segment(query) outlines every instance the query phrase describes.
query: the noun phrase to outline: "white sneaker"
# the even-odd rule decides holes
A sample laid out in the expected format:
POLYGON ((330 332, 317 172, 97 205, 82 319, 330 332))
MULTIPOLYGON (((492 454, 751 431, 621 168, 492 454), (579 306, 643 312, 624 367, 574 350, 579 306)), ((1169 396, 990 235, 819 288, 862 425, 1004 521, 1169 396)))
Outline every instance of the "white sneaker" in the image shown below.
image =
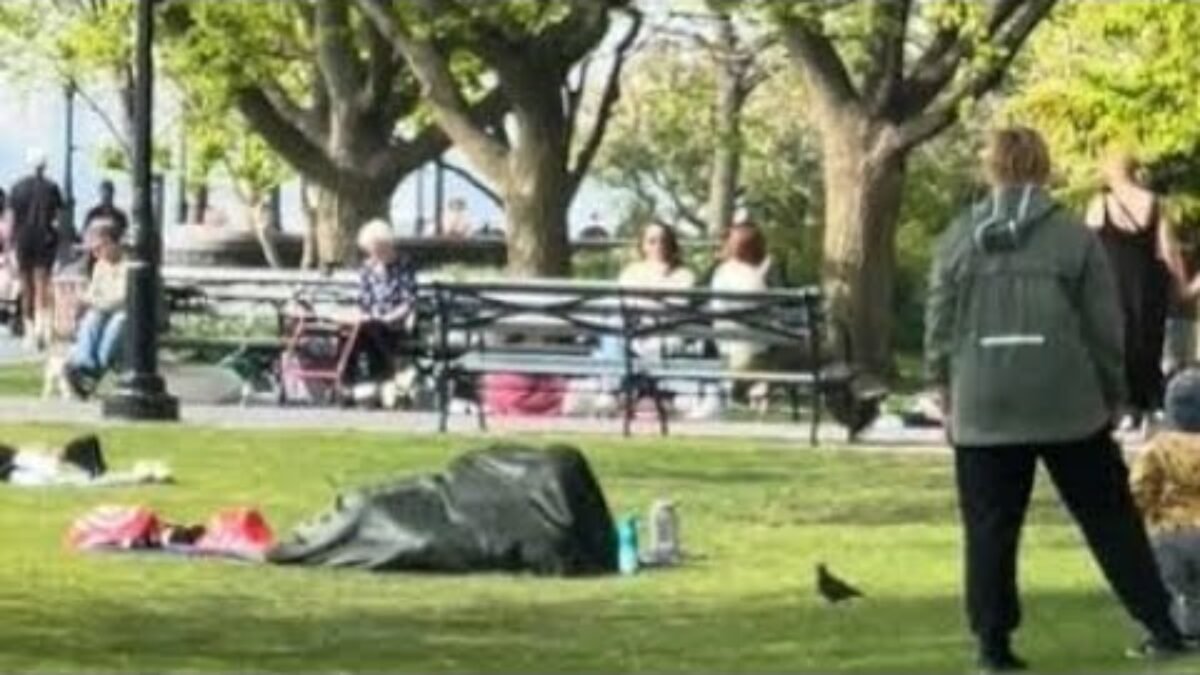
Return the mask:
POLYGON ((380 388, 378 384, 373 382, 368 382, 355 385, 352 390, 352 397, 355 402, 360 403, 373 400, 379 396, 380 388))
POLYGON ((381 384, 379 388, 379 394, 381 406, 386 409, 395 409, 398 399, 398 388, 395 380, 390 380, 381 384))
POLYGON ((719 397, 706 394, 701 396, 694 406, 689 409, 686 415, 687 419, 696 420, 709 420, 718 419, 721 414, 723 406, 719 397))
POLYGON ((21 340, 22 349, 32 352, 37 350, 38 332, 38 325, 33 321, 24 321, 24 331, 21 340))

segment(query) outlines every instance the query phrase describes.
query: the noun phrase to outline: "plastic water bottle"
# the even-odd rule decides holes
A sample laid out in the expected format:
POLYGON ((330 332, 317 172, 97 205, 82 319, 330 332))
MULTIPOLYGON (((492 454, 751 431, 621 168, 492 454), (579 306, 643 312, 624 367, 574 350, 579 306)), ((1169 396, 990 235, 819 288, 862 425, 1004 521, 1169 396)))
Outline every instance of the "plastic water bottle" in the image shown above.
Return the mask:
POLYGON ((650 549, 651 561, 657 565, 674 565, 679 563, 682 558, 682 549, 678 514, 673 501, 666 499, 659 499, 652 503, 650 514, 650 534, 651 542, 650 549))
POLYGON ((638 526, 636 517, 626 517, 619 522, 617 529, 618 557, 618 567, 621 574, 628 575, 635 574, 639 568, 638 526))

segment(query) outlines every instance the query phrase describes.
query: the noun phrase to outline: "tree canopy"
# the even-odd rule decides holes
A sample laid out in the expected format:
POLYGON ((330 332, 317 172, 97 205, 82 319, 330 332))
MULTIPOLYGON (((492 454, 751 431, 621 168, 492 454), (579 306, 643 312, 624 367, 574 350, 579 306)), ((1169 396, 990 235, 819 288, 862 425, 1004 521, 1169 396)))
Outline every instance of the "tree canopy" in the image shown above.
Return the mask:
POLYGON ((1045 132, 1055 152, 1059 170, 1071 191, 1080 192, 1096 187, 1095 164, 1107 148, 1116 147, 1131 151, 1157 171, 1161 188, 1200 192, 1200 99, 1196 84, 1200 79, 1200 5, 1189 2, 1123 2, 1065 5, 1035 39, 1022 67, 1022 76, 1006 108, 1005 117, 1029 122, 1045 132))

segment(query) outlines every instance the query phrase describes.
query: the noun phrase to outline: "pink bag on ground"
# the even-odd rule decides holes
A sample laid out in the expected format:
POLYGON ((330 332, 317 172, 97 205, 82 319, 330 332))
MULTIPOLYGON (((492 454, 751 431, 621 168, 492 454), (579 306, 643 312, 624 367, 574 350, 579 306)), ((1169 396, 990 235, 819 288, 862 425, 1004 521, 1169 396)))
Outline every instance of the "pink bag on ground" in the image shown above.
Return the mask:
POLYGON ((232 508, 217 513, 207 523, 204 533, 195 544, 197 550, 207 552, 226 553, 242 557, 259 558, 274 545, 273 532, 260 512, 249 508, 232 508))
POLYGON ((162 524, 156 514, 148 508, 139 506, 108 506, 98 506, 75 521, 69 529, 65 544, 73 550, 88 550, 101 548, 140 549, 158 546, 162 524))

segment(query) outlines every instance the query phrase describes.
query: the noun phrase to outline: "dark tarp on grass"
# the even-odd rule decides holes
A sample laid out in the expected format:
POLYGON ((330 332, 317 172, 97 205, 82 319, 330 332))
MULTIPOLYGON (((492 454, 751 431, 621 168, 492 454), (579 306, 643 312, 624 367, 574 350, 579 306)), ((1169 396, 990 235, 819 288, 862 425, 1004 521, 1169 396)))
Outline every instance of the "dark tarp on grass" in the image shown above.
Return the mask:
POLYGON ((485 571, 527 571, 547 575, 584 575, 611 572, 616 570, 616 548, 613 523, 601 489, 582 453, 568 446, 553 446, 540 450, 514 445, 497 445, 457 457, 444 473, 399 481, 389 485, 359 490, 339 496, 332 510, 297 528, 290 537, 267 554, 273 563, 349 567, 369 569, 456 572, 485 571))

